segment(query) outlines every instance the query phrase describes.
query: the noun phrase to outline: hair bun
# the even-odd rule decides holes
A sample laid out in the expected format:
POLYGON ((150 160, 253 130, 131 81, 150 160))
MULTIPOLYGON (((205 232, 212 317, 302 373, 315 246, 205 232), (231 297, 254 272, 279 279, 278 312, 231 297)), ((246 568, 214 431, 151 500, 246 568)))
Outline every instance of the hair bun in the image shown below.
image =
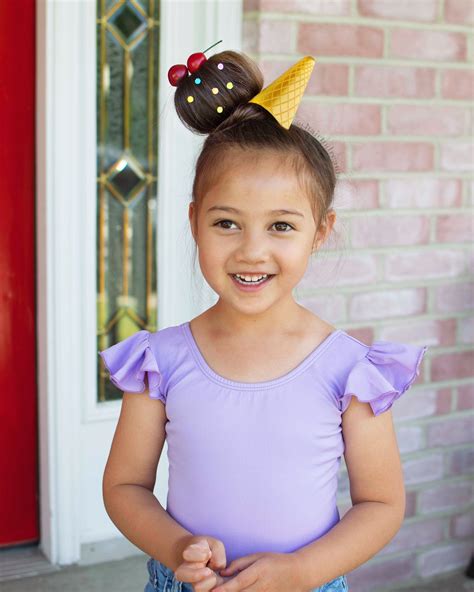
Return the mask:
POLYGON ((176 110, 180 119, 187 128, 199 134, 209 134, 215 130, 225 121, 233 114, 231 121, 249 116, 261 114, 262 110, 259 106, 247 102, 263 89, 263 75, 255 62, 242 53, 228 50, 213 55, 201 65, 197 71, 186 77, 179 83, 176 89, 174 100, 176 110))

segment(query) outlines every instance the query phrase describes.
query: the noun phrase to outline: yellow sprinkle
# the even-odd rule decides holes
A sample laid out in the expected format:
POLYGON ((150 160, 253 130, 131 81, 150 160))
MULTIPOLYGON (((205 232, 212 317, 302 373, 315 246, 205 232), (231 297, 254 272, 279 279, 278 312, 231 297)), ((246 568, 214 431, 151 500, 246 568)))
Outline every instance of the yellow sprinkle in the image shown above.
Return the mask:
POLYGON ((187 99, 188 102, 191 103, 194 101, 194 97, 192 96, 188 96, 187 99))
POLYGON ((217 94, 219 92, 218 88, 214 87, 213 89, 212 87, 212 92, 213 94, 217 94))
POLYGON ((220 113, 224 112, 223 111, 223 107, 222 106, 218 106, 217 108, 217 112, 220 113))
POLYGON ((232 89, 233 88, 233 84, 232 82, 228 82, 226 86, 227 86, 228 89, 232 89))

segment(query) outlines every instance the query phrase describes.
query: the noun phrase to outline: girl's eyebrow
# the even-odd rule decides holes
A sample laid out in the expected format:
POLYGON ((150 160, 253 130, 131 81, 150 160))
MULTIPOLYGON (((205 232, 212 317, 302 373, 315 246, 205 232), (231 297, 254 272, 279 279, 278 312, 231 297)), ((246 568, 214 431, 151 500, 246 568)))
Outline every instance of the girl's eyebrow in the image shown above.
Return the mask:
MULTIPOLYGON (((285 215, 295 215, 300 216, 304 218, 304 214, 299 211, 295 210, 281 209, 277 209, 275 210, 270 210, 265 213, 268 215, 272 214, 285 215)), ((216 206, 218 205, 208 208, 207 213, 217 210, 219 210, 236 213, 237 214, 241 214, 242 212, 235 208, 228 206, 216 206)))

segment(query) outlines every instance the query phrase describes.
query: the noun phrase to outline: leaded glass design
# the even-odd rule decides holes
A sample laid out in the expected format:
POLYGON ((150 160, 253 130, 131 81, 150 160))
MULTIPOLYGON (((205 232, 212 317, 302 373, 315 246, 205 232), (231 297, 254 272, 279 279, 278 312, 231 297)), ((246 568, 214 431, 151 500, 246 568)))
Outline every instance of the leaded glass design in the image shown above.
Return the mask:
MULTIPOLYGON (((97 191, 98 205, 97 228, 97 287, 98 351, 102 350, 142 329, 157 330, 156 225, 157 149, 157 119, 159 23, 159 0, 97 0, 97 191)), ((98 355, 98 391, 99 401, 119 399, 122 393, 108 380, 108 372, 98 355)))

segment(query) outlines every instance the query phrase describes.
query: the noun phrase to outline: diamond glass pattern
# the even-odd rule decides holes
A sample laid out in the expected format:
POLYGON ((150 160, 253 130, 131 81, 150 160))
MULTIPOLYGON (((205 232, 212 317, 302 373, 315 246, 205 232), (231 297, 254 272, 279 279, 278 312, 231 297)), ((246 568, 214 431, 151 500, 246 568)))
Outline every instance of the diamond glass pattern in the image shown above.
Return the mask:
POLYGON ((109 21, 120 33, 125 43, 129 44, 147 27, 147 23, 142 14, 131 3, 127 2, 113 14, 109 21))
POLYGON ((138 186, 146 179, 137 166, 123 158, 112 167, 112 173, 109 175, 108 180, 119 192, 125 198, 129 197, 132 192, 135 193, 138 186))
MULTIPOLYGON (((97 0, 97 280, 97 350, 101 351, 141 329, 156 330, 157 318, 156 201, 157 183, 157 124, 159 44, 159 0, 97 0)), ((97 355, 98 401, 121 400, 122 392, 110 382, 103 360, 97 355)))

